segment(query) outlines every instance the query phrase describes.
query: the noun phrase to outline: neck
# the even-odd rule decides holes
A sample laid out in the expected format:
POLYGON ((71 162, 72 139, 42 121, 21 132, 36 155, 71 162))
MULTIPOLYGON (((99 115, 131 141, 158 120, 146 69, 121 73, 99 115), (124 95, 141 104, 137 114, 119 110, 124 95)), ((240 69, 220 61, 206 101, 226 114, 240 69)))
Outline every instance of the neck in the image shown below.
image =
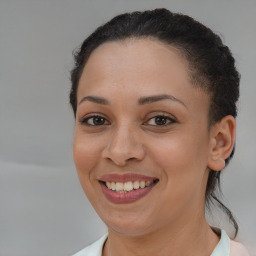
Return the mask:
POLYGON ((181 256, 194 255, 201 256, 210 255, 219 241, 219 237, 214 233, 206 221, 204 215, 203 218, 198 218, 196 221, 194 217, 181 226, 178 222, 170 224, 171 228, 167 224, 165 227, 151 233, 148 233, 144 235, 134 236, 128 236, 117 233, 109 229, 109 235, 103 251, 103 256, 117 256, 121 255, 132 256, 146 256, 150 255, 173 256, 181 256))

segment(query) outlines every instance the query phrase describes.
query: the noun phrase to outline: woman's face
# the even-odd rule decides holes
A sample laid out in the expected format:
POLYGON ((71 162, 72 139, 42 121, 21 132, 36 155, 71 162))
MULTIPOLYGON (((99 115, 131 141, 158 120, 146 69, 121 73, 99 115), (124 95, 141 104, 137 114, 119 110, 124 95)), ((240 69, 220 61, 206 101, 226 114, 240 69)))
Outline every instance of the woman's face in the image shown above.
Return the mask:
POLYGON ((83 71, 79 84, 77 98, 78 102, 74 140, 74 159, 81 184, 87 196, 97 212, 110 230, 123 234, 138 235, 168 227, 183 226, 198 215, 204 215, 204 197, 208 174, 207 168, 210 151, 210 137, 208 127, 209 98, 207 94, 191 85, 187 62, 175 49, 156 40, 144 39, 130 39, 125 41, 105 43, 96 49, 90 57, 83 71))

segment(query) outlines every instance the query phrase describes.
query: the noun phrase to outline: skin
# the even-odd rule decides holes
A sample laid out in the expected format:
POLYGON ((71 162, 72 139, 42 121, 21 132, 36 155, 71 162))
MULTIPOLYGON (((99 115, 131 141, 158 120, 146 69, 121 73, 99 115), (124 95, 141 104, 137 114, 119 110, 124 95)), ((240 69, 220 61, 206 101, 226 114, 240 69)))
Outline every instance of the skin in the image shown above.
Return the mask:
POLYGON ((79 84, 77 96, 78 102, 74 140, 74 160, 82 187, 91 203, 108 228, 109 235, 103 251, 103 256, 127 255, 159 255, 163 256, 174 255, 210 255, 219 240, 206 221, 204 209, 206 184, 210 168, 217 171, 223 169, 225 165, 225 160, 229 155, 233 147, 235 135, 235 121, 233 117, 227 116, 209 129, 208 124, 208 116, 210 102, 209 97, 205 92, 191 85, 187 62, 175 48, 164 44, 156 40, 146 39, 129 39, 124 41, 106 43, 97 48, 90 57, 84 68, 79 84), (159 181, 146 196, 132 203, 116 204, 108 201, 102 192, 99 182, 101 176, 107 174, 123 174, 126 173, 135 173, 158 178, 159 181), (139 104, 139 98, 157 95, 171 95, 172 98, 139 104), (103 122, 99 125, 95 125, 95 118, 87 119, 87 123, 81 122, 92 115, 101 115, 103 122), (83 97, 96 96, 104 99, 108 104, 101 102, 94 102, 83 97), (155 116, 164 116, 165 125, 157 124, 155 116))

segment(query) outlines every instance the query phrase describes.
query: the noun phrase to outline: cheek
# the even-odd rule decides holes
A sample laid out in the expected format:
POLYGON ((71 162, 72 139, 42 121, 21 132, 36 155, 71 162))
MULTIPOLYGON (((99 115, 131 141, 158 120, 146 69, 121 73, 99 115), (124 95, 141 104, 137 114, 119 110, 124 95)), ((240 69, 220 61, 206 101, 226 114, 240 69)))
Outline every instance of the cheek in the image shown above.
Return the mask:
POLYGON ((73 148, 73 156, 74 162, 80 179, 81 181, 81 176, 90 176, 91 172, 93 168, 97 163, 99 156, 96 143, 91 143, 78 132, 75 135, 74 139, 73 148))
POLYGON ((157 163, 165 170, 165 174, 173 179, 177 180, 182 180, 184 183, 184 179, 189 179, 194 177, 198 175, 202 175, 205 170, 207 166, 207 138, 203 133, 184 133, 174 136, 170 136, 167 140, 166 138, 160 142, 155 144, 154 151, 153 155, 155 155, 157 163))
POLYGON ((175 206, 177 211, 176 214, 179 214, 179 210, 195 203, 198 206, 204 203, 202 196, 204 194, 207 178, 206 172, 205 171, 207 166, 206 149, 205 150, 206 142, 205 140, 203 144, 200 139, 192 138, 188 135, 182 135, 173 137, 161 142, 158 147, 155 147, 154 155, 156 164, 161 167, 163 176, 163 201, 165 197, 166 202, 164 203, 165 207, 165 212, 168 216, 170 210, 168 205, 175 206))

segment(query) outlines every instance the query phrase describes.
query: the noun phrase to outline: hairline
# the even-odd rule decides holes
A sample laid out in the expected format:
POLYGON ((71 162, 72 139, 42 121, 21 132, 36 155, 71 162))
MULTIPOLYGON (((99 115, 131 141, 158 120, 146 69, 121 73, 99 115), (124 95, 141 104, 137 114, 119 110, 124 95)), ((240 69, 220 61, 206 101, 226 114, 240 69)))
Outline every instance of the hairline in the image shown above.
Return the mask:
POLYGON ((204 92, 209 96, 209 101, 208 124, 208 130, 216 123, 221 120, 212 120, 211 113, 211 108, 213 103, 212 98, 213 95, 209 89, 206 89, 209 87, 202 84, 206 83, 210 83, 206 76, 198 73, 200 72, 193 64, 192 57, 190 58, 192 55, 185 47, 180 44, 173 42, 168 42, 165 40, 156 36, 150 35, 128 35, 121 38, 109 38, 105 41, 101 42, 86 55, 85 56, 83 64, 80 71, 79 78, 77 82, 76 89, 76 108, 75 113, 77 110, 77 104, 78 106, 77 98, 77 94, 80 80, 85 67, 90 58, 94 52, 102 46, 109 43, 116 43, 114 42, 124 43, 130 41, 143 40, 148 39, 150 40, 172 48, 178 56, 180 56, 186 63, 189 82, 194 88, 204 92))

